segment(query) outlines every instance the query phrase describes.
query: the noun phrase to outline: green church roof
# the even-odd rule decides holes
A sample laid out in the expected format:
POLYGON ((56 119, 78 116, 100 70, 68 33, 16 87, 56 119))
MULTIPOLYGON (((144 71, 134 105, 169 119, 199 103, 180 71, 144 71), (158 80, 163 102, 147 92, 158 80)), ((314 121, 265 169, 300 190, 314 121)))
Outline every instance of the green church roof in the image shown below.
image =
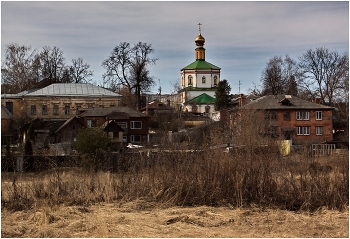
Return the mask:
POLYGON ((182 69, 220 69, 220 68, 210 63, 205 61, 206 60, 201 60, 197 59, 197 60, 185 67, 182 69))
POLYGON ((202 94, 186 102, 185 104, 206 104, 215 103, 215 98, 212 97, 205 93, 202 94))

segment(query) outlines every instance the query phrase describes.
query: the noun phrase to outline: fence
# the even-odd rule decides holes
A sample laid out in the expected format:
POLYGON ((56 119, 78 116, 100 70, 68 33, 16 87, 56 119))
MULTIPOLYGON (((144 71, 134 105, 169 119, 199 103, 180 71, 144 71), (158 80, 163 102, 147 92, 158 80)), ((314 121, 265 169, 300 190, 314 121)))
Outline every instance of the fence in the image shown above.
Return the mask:
POLYGON ((335 153, 336 149, 335 144, 312 144, 312 156, 318 156, 331 155, 335 153))

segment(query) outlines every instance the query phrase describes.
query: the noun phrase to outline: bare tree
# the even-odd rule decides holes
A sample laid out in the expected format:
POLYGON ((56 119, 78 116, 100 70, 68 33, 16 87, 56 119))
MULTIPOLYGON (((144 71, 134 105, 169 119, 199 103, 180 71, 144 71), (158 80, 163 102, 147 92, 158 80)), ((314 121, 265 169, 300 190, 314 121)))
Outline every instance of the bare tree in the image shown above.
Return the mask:
POLYGON ((305 89, 310 92, 314 92, 321 98, 321 102, 325 104, 331 105, 340 89, 344 88, 344 80, 348 75, 348 67, 349 61, 347 53, 341 56, 337 51, 329 50, 323 47, 324 48, 316 48, 316 50, 309 49, 306 53, 302 54, 299 58, 300 61, 298 65, 301 73, 302 77, 300 81, 300 85, 305 89))
POLYGON ((58 83, 62 82, 64 71, 66 68, 65 60, 63 56, 63 51, 56 47, 50 48, 52 47, 45 46, 41 52, 40 55, 41 69, 41 73, 42 79, 48 79, 49 83, 58 83))
POLYGON ((263 94, 271 94, 275 95, 284 93, 283 92, 282 71, 282 66, 283 62, 281 57, 277 56, 275 56, 267 62, 267 65, 262 74, 261 80, 263 85, 263 94))
POLYGON ((2 64, 1 70, 2 76, 2 83, 6 84, 11 86, 11 92, 18 92, 29 89, 38 81, 38 76, 37 72, 38 66, 38 59, 37 55, 36 50, 32 50, 30 46, 20 45, 13 43, 5 46, 5 58, 2 64))
POLYGON ((297 71, 296 62, 287 55, 284 60, 279 56, 275 56, 268 61, 266 67, 262 73, 261 81, 263 85, 262 95, 270 94, 274 95, 281 94, 286 94, 297 95, 298 92, 296 79, 297 75, 297 71))
POLYGON ((72 66, 69 67, 70 74, 72 78, 72 82, 77 83, 87 83, 92 81, 93 71, 89 70, 90 65, 86 63, 84 63, 82 58, 77 58, 79 59, 73 59, 72 62, 72 66))
POLYGON ((156 63, 157 58, 149 58, 149 55, 155 51, 150 44, 140 42, 131 47, 129 43, 125 42, 121 42, 118 46, 115 47, 108 58, 102 62, 102 66, 106 69, 106 73, 103 75, 104 83, 108 85, 111 88, 115 90, 121 85, 126 86, 130 93, 137 95, 137 108, 139 109, 141 105, 141 92, 147 90, 150 86, 154 84, 154 80, 149 75, 149 71, 147 70, 147 66, 156 63))

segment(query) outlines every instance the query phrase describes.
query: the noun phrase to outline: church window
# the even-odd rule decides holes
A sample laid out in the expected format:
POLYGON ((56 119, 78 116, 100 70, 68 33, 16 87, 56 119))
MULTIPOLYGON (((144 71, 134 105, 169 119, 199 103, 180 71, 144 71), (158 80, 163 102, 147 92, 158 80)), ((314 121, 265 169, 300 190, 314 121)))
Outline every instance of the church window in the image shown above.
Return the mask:
POLYGON ((195 112, 193 113, 197 112, 198 108, 195 104, 193 107, 192 105, 192 112, 195 112))
POLYGON ((206 83, 206 77, 204 75, 202 78, 202 83, 206 83))
POLYGON ((206 106, 205 107, 205 113, 208 114, 209 114, 210 110, 210 106, 208 105, 206 106))
POLYGON ((217 76, 215 74, 214 79, 214 84, 216 87, 217 83, 217 76))
POLYGON ((192 81, 193 78, 192 75, 189 75, 188 78, 188 85, 192 85, 193 84, 192 81))

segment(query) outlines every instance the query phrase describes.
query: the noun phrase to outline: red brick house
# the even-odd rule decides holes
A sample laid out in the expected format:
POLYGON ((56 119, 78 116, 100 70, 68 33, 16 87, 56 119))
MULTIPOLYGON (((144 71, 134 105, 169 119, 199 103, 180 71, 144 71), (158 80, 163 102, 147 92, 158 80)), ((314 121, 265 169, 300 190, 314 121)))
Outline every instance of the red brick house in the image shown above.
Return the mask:
MULTIPOLYGON (((114 107, 110 108, 98 108, 88 109, 79 116, 79 118, 82 118, 84 123, 87 127, 96 127, 104 125, 106 127, 105 123, 108 122, 113 121, 123 129, 123 137, 122 141, 124 146, 126 146, 130 143, 135 144, 144 144, 148 142, 148 123, 149 117, 142 113, 132 109, 128 107, 114 107)), ((119 134, 120 130, 115 132, 119 134)))
POLYGON ((243 99, 240 100, 240 107, 227 112, 232 116, 226 118, 231 120, 235 118, 234 113, 238 110, 251 110, 264 111, 266 124, 266 132, 272 136, 284 140, 292 140, 292 144, 305 144, 320 143, 332 140, 333 134, 332 113, 333 107, 325 106, 315 102, 310 102, 291 95, 267 95, 244 104, 245 100, 243 99))

